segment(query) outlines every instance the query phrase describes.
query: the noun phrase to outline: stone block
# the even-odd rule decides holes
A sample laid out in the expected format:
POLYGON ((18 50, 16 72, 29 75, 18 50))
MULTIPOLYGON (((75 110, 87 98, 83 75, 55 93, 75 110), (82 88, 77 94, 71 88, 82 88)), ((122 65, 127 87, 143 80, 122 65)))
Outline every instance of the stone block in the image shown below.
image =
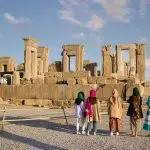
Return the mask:
POLYGON ((75 78, 76 77, 76 73, 74 72, 63 72, 63 76, 64 80, 68 81, 66 80, 69 78, 75 78))
POLYGON ((57 82, 57 78, 55 77, 45 77, 45 84, 56 84, 57 82))
POLYGON ((91 84, 96 84, 97 82, 97 77, 88 77, 88 83, 91 84))
POLYGON ((68 105, 68 100, 62 100, 63 102, 63 106, 68 107, 69 103, 68 105))
POLYGON ((90 71, 78 71, 77 73, 76 71, 76 76, 77 78, 81 78, 90 76, 90 71))
POLYGON ((144 85, 144 87, 150 87, 150 82, 145 82, 144 85))
POLYGON ((57 80, 57 84, 63 84, 64 82, 64 81, 63 77, 58 77, 57 80))
POLYGON ((98 77, 97 80, 97 84, 107 84, 107 82, 106 77, 102 76, 100 77, 98 77))
POLYGON ((22 79, 21 78, 20 83, 23 85, 31 84, 31 80, 25 79, 26 78, 22 79))
POLYGON ((74 104, 75 100, 69 100, 68 103, 68 107, 70 107, 74 106, 74 104))
POLYGON ((20 85, 20 73, 16 71, 14 71, 13 74, 13 85, 20 85))
POLYGON ((117 79, 113 78, 108 78, 107 80, 107 84, 117 84, 118 83, 117 79))
POLYGON ((42 78, 32 78, 31 81, 32 84, 44 84, 44 77, 42 78))
POLYGON ((53 106, 63 106, 63 100, 55 100, 52 102, 53 106))
POLYGON ((76 83, 76 79, 74 78, 68 78, 67 80, 67 84, 70 85, 75 85, 76 83))
POLYGON ((46 75, 44 76, 49 77, 58 77, 56 78, 61 77, 62 77, 62 72, 48 72, 44 74, 46 75))
POLYGON ((0 104, 3 105, 8 104, 8 102, 3 100, 0 96, 0 104))
POLYGON ((82 78, 76 78, 77 80, 77 84, 81 84, 82 85, 87 84, 87 78, 80 77, 82 78))

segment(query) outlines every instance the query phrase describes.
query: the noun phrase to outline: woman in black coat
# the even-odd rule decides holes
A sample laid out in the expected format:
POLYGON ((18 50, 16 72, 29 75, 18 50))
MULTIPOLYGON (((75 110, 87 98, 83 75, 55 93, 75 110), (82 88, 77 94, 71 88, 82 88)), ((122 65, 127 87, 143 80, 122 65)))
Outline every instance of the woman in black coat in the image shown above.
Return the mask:
POLYGON ((130 104, 129 105, 128 109, 127 114, 130 118, 130 127, 132 132, 132 136, 137 136, 138 134, 138 130, 139 132, 142 128, 142 120, 143 116, 142 107, 142 97, 140 95, 138 88, 135 87, 133 90, 133 92, 132 97, 131 95, 128 101, 126 101, 130 104))

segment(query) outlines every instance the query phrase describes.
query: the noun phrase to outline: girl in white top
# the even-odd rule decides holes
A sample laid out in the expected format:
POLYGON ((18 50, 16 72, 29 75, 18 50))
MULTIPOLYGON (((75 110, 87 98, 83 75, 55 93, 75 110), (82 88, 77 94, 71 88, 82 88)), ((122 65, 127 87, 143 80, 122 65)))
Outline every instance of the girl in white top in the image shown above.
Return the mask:
POLYGON ((80 126, 81 123, 82 130, 82 134, 85 134, 85 118, 84 114, 85 110, 84 94, 81 90, 81 92, 79 92, 75 101, 75 114, 77 122, 76 125, 76 130, 77 134, 80 134, 79 130, 80 126))

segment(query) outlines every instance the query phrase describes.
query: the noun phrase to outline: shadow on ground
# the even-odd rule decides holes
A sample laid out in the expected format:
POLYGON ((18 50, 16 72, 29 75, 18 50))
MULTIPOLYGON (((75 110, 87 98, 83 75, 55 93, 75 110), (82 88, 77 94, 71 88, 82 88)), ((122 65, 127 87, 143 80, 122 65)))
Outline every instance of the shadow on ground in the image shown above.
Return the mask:
POLYGON ((18 142, 29 145, 30 146, 38 148, 42 150, 55 150, 53 149, 57 150, 55 149, 60 150, 65 150, 65 149, 55 146, 46 144, 41 142, 27 137, 23 137, 15 134, 10 133, 6 131, 2 131, 0 134, 0 137, 3 138, 8 139, 6 140, 11 140, 17 142, 18 142))

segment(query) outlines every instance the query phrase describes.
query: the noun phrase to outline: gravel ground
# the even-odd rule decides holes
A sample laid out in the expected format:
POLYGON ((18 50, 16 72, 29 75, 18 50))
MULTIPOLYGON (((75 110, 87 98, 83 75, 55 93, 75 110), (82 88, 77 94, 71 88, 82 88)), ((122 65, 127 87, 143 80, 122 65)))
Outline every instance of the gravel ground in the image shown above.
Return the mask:
MULTIPOLYGON (((108 116, 103 114, 102 119, 102 123, 99 127, 98 131, 97 136, 92 135, 88 136, 84 135, 75 135, 75 118, 68 119, 69 127, 67 127, 64 119, 50 120, 27 121, 21 122, 13 122, 13 124, 9 124, 4 126, 4 131, 0 132, 0 150, 35 150, 39 149, 44 150, 67 150, 65 149, 74 150, 98 150, 96 149, 105 150, 149 150, 150 144, 150 137, 148 137, 150 132, 141 131, 140 135, 137 137, 130 137, 129 123, 129 119, 125 114, 123 117, 123 124, 122 131, 120 136, 116 136, 110 137, 108 130, 108 116)), ((55 110, 34 110, 22 111, 7 112, 6 119, 19 118, 38 117, 51 116, 52 113, 58 114, 62 114, 62 110, 58 110, 54 109, 55 110)), ((72 112, 74 111, 68 108, 67 112, 72 112)), ((0 113, 0 117, 2 117, 2 113, 0 113)))

